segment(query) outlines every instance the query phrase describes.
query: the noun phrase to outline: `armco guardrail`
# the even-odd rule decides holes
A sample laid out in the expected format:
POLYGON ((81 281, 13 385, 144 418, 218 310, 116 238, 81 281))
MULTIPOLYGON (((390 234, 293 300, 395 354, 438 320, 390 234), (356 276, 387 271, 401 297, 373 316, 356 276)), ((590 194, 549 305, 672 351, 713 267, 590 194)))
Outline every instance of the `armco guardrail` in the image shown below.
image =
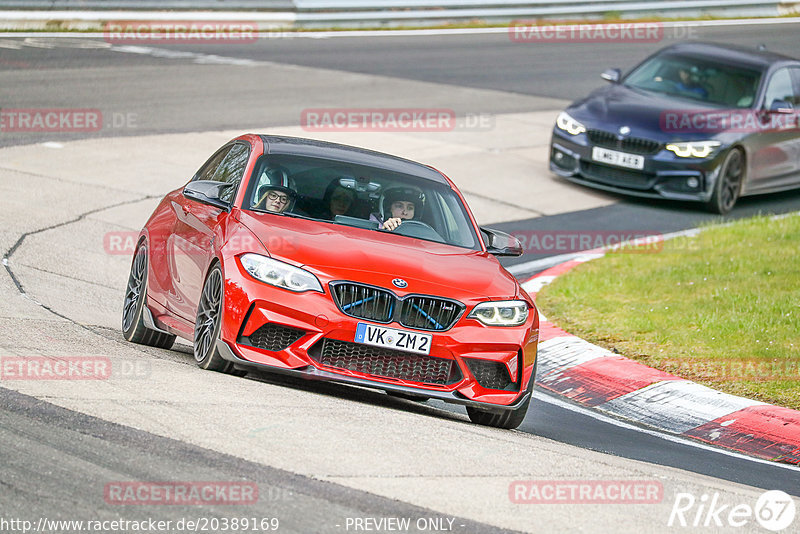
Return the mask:
POLYGON ((722 16, 772 16, 792 12, 789 3, 796 11, 800 2, 771 2, 747 0, 681 0, 654 2, 635 0, 559 0, 544 2, 525 2, 510 0, 485 1, 456 0, 435 3, 416 0, 405 2, 394 0, 331 0, 296 0, 298 23, 377 22, 463 20, 508 20, 526 18, 572 19, 599 18, 610 14, 621 17, 628 17, 648 15, 671 16, 695 16, 706 13, 722 16))
POLYGON ((800 12, 800 1, 716 0, 668 0, 656 2, 637 0, 558 0, 540 1, 506 0, 324 0, 0 0, 0 23, 18 22, 19 27, 38 21, 58 22, 67 27, 70 21, 95 21, 130 20, 132 13, 158 13, 159 18, 191 19, 197 11, 221 12, 247 13, 247 18, 264 26, 278 24, 284 26, 317 27, 431 24, 447 21, 482 20, 492 22, 504 22, 516 19, 567 19, 602 18, 611 14, 621 18, 658 15, 668 17, 710 15, 721 16, 774 16, 800 12))
POLYGON ((47 10, 51 11, 70 10, 80 11, 93 10, 245 10, 269 10, 294 11, 296 8, 294 0, 0 0, 0 10, 10 9, 17 10, 47 10))

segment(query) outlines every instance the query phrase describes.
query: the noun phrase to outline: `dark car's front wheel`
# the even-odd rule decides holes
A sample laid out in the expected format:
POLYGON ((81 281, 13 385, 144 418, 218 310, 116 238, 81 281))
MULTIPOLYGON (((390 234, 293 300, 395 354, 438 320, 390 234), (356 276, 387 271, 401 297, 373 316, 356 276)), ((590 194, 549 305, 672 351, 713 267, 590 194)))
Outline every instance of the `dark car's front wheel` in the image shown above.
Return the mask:
POLYGON ((217 346, 221 328, 224 299, 224 287, 222 269, 217 263, 209 272, 203 288, 198 308, 194 332, 194 355, 199 368, 240 375, 245 373, 234 370, 233 363, 226 360, 220 355, 217 346))
POLYGON ((123 304, 122 325, 123 338, 131 342, 166 349, 171 348, 177 336, 154 330, 146 326, 143 318, 147 299, 147 288, 148 254, 146 245, 142 243, 138 248, 133 259, 123 304))
POLYGON ((740 149, 734 148, 729 151, 721 165, 719 175, 714 186, 714 190, 710 200, 707 204, 708 209, 714 213, 723 214, 729 213, 738 200, 745 174, 744 155, 740 149))

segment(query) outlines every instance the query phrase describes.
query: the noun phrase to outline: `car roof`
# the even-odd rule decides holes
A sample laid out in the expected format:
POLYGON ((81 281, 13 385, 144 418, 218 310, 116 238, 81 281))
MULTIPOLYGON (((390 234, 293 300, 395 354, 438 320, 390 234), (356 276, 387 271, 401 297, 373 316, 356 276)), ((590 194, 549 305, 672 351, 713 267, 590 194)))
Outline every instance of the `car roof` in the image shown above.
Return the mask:
POLYGON ((781 54, 765 50, 735 45, 701 42, 688 42, 673 45, 661 50, 659 53, 675 53, 693 55, 720 60, 726 63, 731 63, 763 69, 775 63, 792 62, 800 64, 797 59, 781 54))
POLYGON ((357 147, 311 139, 272 135, 260 135, 265 147, 264 154, 283 154, 330 159, 347 163, 369 166, 394 172, 412 175, 440 183, 447 184, 446 178, 438 171, 426 165, 406 159, 379 152, 357 147))

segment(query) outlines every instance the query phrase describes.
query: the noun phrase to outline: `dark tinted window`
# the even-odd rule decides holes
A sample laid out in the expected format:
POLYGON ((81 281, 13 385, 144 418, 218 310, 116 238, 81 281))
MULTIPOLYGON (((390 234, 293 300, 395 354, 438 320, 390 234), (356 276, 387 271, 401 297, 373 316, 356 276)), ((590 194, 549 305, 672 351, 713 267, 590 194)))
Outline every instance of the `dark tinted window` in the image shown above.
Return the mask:
POLYGON ((231 147, 224 147, 212 156, 196 174, 192 180, 192 181, 207 180, 212 180, 215 173, 220 164, 231 149, 231 147))
POLYGON ((794 99, 791 103, 793 104, 795 108, 800 108, 800 67, 793 67, 789 69, 791 75, 793 79, 793 93, 794 99))
POLYGON ((234 184, 223 192, 221 199, 228 202, 232 199, 243 177, 249 156, 249 147, 243 144, 235 144, 229 151, 224 159, 218 166, 215 171, 211 180, 221 182, 234 184))
POLYGON ((756 90, 761 77, 761 72, 740 66, 724 64, 709 59, 684 55, 663 54, 654 57, 639 66, 626 77, 623 83, 628 86, 643 90, 668 94, 687 100, 698 100, 721 106, 744 108, 752 106, 755 102, 756 90))
POLYGON ((792 78, 788 68, 782 68, 773 73, 767 85, 765 96, 764 104, 766 108, 770 108, 773 102, 778 101, 783 101, 795 104, 794 99, 794 92, 792 78))

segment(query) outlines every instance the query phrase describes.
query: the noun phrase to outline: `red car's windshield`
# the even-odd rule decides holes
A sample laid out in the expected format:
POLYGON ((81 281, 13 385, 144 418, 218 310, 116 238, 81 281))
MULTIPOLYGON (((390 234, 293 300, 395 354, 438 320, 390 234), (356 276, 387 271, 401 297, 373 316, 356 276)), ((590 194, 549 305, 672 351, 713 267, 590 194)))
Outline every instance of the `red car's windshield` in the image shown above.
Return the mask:
POLYGON ((306 217, 337 224, 342 224, 380 231, 388 219, 397 218, 403 222, 393 231, 401 235, 477 250, 480 246, 475 229, 460 198, 447 183, 441 183, 384 169, 319 158, 278 155, 269 155, 261 158, 256 164, 248 184, 243 209, 271 213, 306 217))

